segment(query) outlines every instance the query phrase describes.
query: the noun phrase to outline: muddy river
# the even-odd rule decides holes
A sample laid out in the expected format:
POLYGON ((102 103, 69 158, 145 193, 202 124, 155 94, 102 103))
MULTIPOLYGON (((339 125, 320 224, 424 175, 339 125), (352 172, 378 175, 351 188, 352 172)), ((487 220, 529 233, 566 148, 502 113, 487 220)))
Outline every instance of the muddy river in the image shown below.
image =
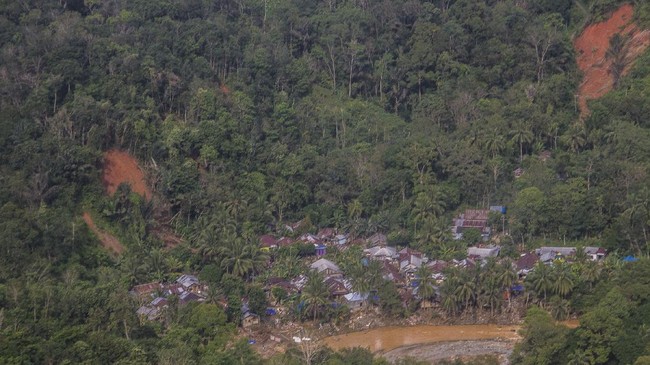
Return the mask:
MULTIPOLYGON (((335 350, 347 347, 364 347, 373 352, 387 352, 401 347, 442 342, 465 341, 494 340, 517 341, 520 337, 517 332, 521 327, 517 325, 502 325, 486 324, 484 325, 461 325, 445 326, 423 325, 403 327, 385 327, 324 338, 325 344, 335 350)), ((562 323, 570 327, 577 327, 577 321, 569 321, 562 323)))

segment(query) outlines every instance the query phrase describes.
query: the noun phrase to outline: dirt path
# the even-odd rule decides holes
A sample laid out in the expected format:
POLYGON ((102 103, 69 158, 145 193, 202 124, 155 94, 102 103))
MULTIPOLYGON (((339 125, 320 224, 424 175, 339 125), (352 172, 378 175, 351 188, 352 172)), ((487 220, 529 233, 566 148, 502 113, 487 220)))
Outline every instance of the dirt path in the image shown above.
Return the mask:
POLYGON ((113 253, 120 254, 124 251, 124 247, 115 237, 108 233, 98 228, 95 224, 89 212, 83 212, 83 219, 91 230, 97 237, 100 241, 103 247, 113 253))
POLYGON ((630 4, 625 4, 615 11, 609 18, 602 22, 590 25, 575 39, 574 46, 578 54, 577 63, 584 76, 578 91, 578 97, 581 119, 585 118, 590 114, 587 105, 588 100, 600 98, 612 89, 614 85, 614 77, 612 73, 613 56, 606 56, 610 45, 610 39, 617 33, 627 38, 621 56, 624 66, 622 74, 625 75, 631 68, 636 58, 650 46, 650 30, 640 30, 632 21, 634 7, 630 4))
POLYGON ((109 195, 113 195, 116 191, 118 186, 122 183, 128 183, 131 187, 132 191, 142 196, 147 200, 151 200, 152 193, 146 183, 145 177, 143 172, 140 168, 136 159, 126 152, 113 149, 104 153, 104 164, 102 180, 105 187, 109 195))

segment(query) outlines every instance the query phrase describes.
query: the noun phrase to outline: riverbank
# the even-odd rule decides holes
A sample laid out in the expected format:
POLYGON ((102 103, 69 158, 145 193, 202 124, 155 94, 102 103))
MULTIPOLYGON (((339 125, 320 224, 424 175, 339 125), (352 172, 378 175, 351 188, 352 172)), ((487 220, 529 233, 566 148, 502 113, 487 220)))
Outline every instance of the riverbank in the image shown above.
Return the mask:
POLYGON ((516 342, 519 338, 518 332, 520 325, 507 325, 503 326, 491 324, 483 325, 422 325, 402 327, 385 327, 339 335, 327 337, 323 339, 325 345, 335 350, 339 350, 348 347, 362 347, 367 348, 374 353, 386 353, 396 349, 410 346, 435 343, 459 341, 469 341, 492 340, 516 342))
MULTIPOLYGON (((501 364, 506 364, 516 342, 521 339, 519 332, 521 325, 476 324, 474 325, 434 325, 392 326, 375 328, 361 331, 326 337, 322 339, 324 345, 336 350, 340 350, 347 347, 364 347, 392 362, 405 357, 412 357, 416 359, 433 363, 446 359, 468 359, 486 355, 495 355, 501 364)), ((579 324, 579 320, 568 320, 560 323, 570 328, 576 328, 579 324)))
POLYGON ((431 344, 417 345, 402 347, 381 354, 382 357, 393 363, 406 357, 410 357, 422 361, 434 362, 451 359, 452 360, 459 359, 466 360, 480 356, 492 355, 496 357, 500 364, 508 364, 508 358, 513 351, 515 342, 511 341, 484 340, 480 341, 466 341, 444 342, 431 344))

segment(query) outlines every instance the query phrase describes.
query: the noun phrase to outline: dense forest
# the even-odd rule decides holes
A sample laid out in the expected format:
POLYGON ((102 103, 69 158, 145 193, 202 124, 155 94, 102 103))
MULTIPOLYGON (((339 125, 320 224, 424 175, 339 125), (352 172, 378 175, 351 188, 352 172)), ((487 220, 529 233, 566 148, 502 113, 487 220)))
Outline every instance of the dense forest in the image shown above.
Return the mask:
MULTIPOLYGON (((151 280, 171 280, 183 272, 197 273, 236 309, 239 296, 253 297, 261 290, 256 279, 268 257, 257 249, 259 234, 281 231, 285 224, 301 221, 305 229, 335 227, 361 237, 384 232, 391 245, 414 247, 434 257, 464 252, 467 242, 450 239, 450 218, 465 208, 508 205, 507 221, 494 227, 504 251, 517 258, 519 249, 554 243, 606 247, 614 257, 650 255, 650 122, 650 54, 646 52, 632 65, 620 65, 614 91, 589 103, 590 114, 581 114, 576 94, 582 79, 572 41, 586 25, 600 21, 624 2, 634 4, 634 21, 641 27, 650 26, 650 4, 644 1, 594 0, 221 0, 0 1, 0 363, 241 364, 262 361, 244 341, 233 343, 239 316, 214 302, 174 309, 163 323, 138 321, 129 288, 151 280), (112 149, 127 151, 142 163, 153 197, 142 197, 123 184, 110 196, 102 183, 103 152, 112 149), (118 256, 103 249, 81 216, 88 211, 100 227, 117 237, 127 249, 118 256)), ((560 304, 584 315, 579 330, 552 326, 547 313, 532 308, 526 320, 526 336, 513 356, 515 363, 631 363, 648 352, 649 263, 643 259, 627 266, 613 263, 592 279, 581 280, 575 296, 558 289, 560 304)), ((359 349, 340 353, 323 351, 317 363, 371 363, 372 355, 359 349)), ((289 353, 268 361, 301 363, 300 354, 289 353)), ((607 56, 623 62, 617 43, 612 41, 607 56)), ((290 269, 293 256, 283 257, 290 269)))

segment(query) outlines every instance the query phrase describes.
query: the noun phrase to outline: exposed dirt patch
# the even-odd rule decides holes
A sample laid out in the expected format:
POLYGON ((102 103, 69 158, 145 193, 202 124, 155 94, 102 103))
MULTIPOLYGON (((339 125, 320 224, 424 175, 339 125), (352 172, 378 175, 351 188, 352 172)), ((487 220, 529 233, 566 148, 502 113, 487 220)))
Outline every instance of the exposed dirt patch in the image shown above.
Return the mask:
MULTIPOLYGON (((125 183, 131 185, 131 190, 145 198, 149 202, 153 197, 152 191, 147 184, 144 172, 140 167, 137 160, 127 152, 114 149, 104 152, 104 160, 102 176, 102 181, 106 190, 109 195, 113 195, 120 184, 125 183)), ((159 201, 154 201, 154 215, 155 223, 151 229, 151 233, 164 242, 166 247, 172 248, 184 241, 175 234, 169 223, 170 219, 169 214, 169 210, 159 201)))
POLYGON ((146 183, 145 177, 143 172, 140 168, 135 158, 126 152, 113 149, 104 153, 104 163, 102 181, 109 195, 113 195, 116 191, 118 186, 122 183, 128 183, 131 187, 132 191, 142 196, 147 200, 151 200, 152 193, 146 183))
POLYGON ((615 79, 612 69, 614 57, 606 55, 610 45, 610 40, 614 35, 619 34, 626 40, 620 56, 624 67, 622 72, 623 76, 630 70, 636 58, 650 46, 650 30, 640 30, 632 21, 634 7, 630 4, 625 4, 618 9, 605 21, 587 26, 574 42, 574 47, 578 53, 577 60, 578 65, 584 76, 578 91, 578 101, 582 119, 589 115, 587 100, 600 98, 613 88, 615 79))
POLYGON ((100 241, 103 247, 112 253, 121 254, 124 250, 124 246, 112 235, 98 228, 95 224, 89 212, 83 212, 83 219, 90 229, 97 237, 100 241))

